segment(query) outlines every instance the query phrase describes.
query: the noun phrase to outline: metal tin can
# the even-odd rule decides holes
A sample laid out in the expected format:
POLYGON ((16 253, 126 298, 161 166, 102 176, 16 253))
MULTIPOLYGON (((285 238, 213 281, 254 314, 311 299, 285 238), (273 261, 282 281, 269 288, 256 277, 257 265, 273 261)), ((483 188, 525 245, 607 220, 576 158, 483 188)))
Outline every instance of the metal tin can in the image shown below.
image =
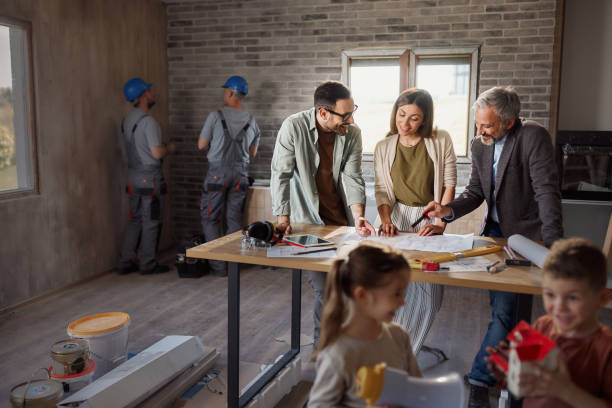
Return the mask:
POLYGON ((50 352, 52 360, 52 366, 54 374, 61 376, 66 376, 81 373, 86 367, 87 362, 89 358, 89 345, 86 339, 65 339, 57 342, 51 346, 50 352))
POLYGON ((62 383, 49 379, 43 380, 35 380, 17 385, 11 389, 10 398, 13 408, 20 408, 24 407, 31 408, 48 408, 55 407, 57 403, 61 400, 63 393, 63 388, 62 383))

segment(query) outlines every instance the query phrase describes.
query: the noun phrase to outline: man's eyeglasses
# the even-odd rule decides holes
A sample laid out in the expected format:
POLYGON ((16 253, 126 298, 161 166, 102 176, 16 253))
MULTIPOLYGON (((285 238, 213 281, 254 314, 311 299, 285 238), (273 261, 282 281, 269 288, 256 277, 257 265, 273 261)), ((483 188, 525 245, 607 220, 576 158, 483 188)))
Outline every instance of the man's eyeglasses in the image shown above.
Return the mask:
POLYGON ((327 107, 321 107, 324 109, 333 114, 341 117, 344 122, 348 121, 353 115, 356 110, 357 110, 358 106, 358 105, 355 104, 354 106, 354 110, 352 112, 348 112, 341 114, 334 111, 327 107))

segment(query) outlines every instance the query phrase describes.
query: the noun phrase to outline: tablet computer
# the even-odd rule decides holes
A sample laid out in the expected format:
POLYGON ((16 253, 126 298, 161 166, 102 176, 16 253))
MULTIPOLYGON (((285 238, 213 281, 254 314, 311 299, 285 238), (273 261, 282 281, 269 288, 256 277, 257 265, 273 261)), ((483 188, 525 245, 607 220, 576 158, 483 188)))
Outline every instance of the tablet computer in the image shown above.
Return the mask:
POLYGON ((314 235, 308 234, 298 235, 284 236, 282 240, 298 245, 306 247, 312 247, 330 245, 335 244, 332 242, 324 239, 314 235))

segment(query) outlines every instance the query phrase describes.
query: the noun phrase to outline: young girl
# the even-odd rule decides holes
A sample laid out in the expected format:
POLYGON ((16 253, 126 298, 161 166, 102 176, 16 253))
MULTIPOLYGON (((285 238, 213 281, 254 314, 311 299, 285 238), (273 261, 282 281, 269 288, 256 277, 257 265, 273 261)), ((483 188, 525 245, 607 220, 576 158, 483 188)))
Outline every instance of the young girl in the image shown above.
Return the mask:
POLYGON ((355 390, 355 372, 363 365, 371 366, 383 362, 392 367, 404 370, 415 376, 422 376, 412 350, 408 334, 399 326, 391 322, 397 309, 404 304, 404 295, 410 279, 410 268, 404 256, 388 247, 373 246, 369 244, 360 246, 350 252, 346 258, 335 260, 328 277, 325 292, 320 344, 316 356, 316 378, 311 391, 308 407, 366 407, 365 401, 357 396, 355 390))

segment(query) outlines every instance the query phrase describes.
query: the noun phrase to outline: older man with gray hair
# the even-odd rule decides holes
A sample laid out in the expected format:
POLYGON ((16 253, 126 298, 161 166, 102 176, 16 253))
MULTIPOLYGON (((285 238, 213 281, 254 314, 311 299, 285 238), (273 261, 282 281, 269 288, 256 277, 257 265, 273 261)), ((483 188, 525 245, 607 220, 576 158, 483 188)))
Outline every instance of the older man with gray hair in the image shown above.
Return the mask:
MULTIPOLYGON (((473 105, 477 134, 471 148, 472 163, 470 180, 464 192, 446 206, 432 201, 423 211, 430 211, 429 215, 450 222, 478 208, 483 201, 487 201, 488 211, 482 225, 481 234, 490 237, 508 237, 514 234, 521 234, 533 240, 544 241, 548 246, 563 235, 560 191, 551 138, 546 129, 536 122, 519 118, 520 106, 519 96, 514 89, 505 87, 494 87, 482 93, 473 105)), ((531 304, 531 296, 501 291, 490 291, 490 303, 493 310, 490 323, 469 375, 470 389, 470 407, 488 407, 488 387, 496 383, 488 369, 484 358, 487 354, 486 347, 496 347, 519 321, 518 299, 522 296, 521 303, 531 304)))

